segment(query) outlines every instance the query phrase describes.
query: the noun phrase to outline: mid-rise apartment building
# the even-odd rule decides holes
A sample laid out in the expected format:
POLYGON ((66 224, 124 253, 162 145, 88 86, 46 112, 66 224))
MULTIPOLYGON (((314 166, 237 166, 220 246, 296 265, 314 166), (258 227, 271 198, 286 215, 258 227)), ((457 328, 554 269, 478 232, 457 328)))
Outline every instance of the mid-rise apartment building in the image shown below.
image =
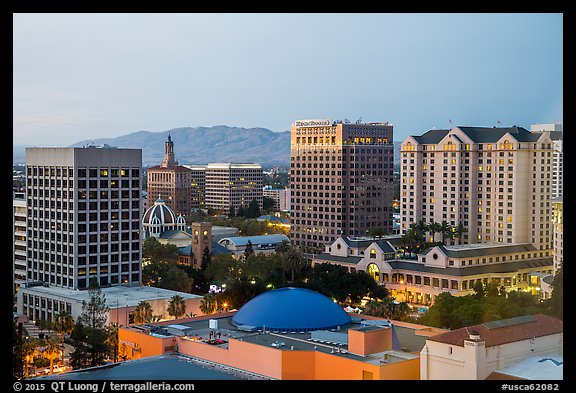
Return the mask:
POLYGON ((387 233, 392 233, 393 163, 393 126, 387 122, 365 123, 359 122, 353 123, 327 120, 301 120, 294 123, 291 128, 291 160, 290 167, 291 211, 291 240, 293 244, 300 246, 307 252, 316 253, 322 252, 325 245, 340 236, 362 236, 377 228, 381 228, 387 233))
POLYGON ((499 242, 508 243, 530 243, 540 250, 551 248, 552 231, 550 222, 551 208, 550 203, 553 187, 552 175, 554 147, 551 132, 531 132, 521 127, 457 127, 441 130, 431 130, 419 136, 410 136, 403 141, 401 147, 401 223, 400 232, 405 233, 412 223, 422 220, 428 223, 445 221, 454 227, 461 223, 467 230, 462 239, 463 243, 499 242))

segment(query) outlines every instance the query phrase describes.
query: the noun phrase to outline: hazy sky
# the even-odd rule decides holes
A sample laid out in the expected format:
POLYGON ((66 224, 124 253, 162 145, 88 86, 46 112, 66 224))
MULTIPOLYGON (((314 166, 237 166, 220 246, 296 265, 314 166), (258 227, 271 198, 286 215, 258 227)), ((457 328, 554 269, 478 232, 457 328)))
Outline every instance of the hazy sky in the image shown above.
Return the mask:
POLYGON ((268 128, 274 131, 287 131, 294 120, 325 118, 391 122, 394 126, 394 141, 400 141, 409 135, 419 135, 432 128, 448 128, 450 124, 471 126, 518 125, 529 128, 531 124, 563 121, 563 14, 472 14, 14 14, 13 47, 13 125, 14 145, 69 145, 80 140, 124 135, 139 130, 164 131, 172 128, 221 125, 268 128))

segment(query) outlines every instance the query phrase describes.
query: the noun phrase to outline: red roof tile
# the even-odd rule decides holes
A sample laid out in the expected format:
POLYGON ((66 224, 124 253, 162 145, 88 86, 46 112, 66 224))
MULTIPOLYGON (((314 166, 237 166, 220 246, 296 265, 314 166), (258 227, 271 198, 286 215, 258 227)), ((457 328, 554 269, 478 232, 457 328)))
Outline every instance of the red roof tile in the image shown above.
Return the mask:
POLYGON ((488 347, 525 340, 538 337, 555 334, 563 332, 563 321, 541 314, 531 316, 536 320, 531 322, 489 329, 483 324, 476 325, 462 328, 430 337, 427 340, 460 346, 464 346, 464 340, 469 338, 471 331, 477 332, 485 343, 485 347, 488 347))

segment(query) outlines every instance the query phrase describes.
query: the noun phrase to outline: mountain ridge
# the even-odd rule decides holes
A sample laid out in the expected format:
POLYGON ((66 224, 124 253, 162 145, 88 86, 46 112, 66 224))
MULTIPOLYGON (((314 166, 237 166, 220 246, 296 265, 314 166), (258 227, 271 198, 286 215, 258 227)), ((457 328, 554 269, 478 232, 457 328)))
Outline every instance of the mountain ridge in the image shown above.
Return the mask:
MULTIPOLYGON (((79 147, 93 144, 98 145, 105 144, 120 148, 137 148, 142 149, 142 161, 144 167, 161 164, 163 158, 165 142, 169 134, 174 143, 175 157, 181 165, 198 165, 214 162, 228 162, 259 163, 265 166, 289 166, 290 160, 290 131, 283 131, 277 132, 261 127, 246 128, 223 125, 214 126, 178 127, 163 131, 155 131, 139 130, 115 137, 86 139, 74 143, 67 147, 79 147)), ((25 162, 25 146, 15 146, 13 148, 13 163, 25 162)), ((398 164, 400 142, 394 142, 394 150, 395 164, 398 164)))

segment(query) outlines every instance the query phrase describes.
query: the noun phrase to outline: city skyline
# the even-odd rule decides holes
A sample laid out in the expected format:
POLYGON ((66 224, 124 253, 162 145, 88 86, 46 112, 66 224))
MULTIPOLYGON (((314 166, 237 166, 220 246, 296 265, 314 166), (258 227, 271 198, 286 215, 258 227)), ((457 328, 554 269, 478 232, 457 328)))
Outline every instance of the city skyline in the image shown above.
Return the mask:
POLYGON ((324 118, 391 122, 395 129, 395 141, 436 128, 450 128, 454 125, 503 126, 563 122, 562 45, 563 14, 139 14, 14 14, 13 135, 15 145, 69 145, 84 139, 121 136, 138 130, 163 131, 178 127, 214 126, 220 124, 241 127, 263 127, 275 131, 288 131, 295 119, 324 118))

